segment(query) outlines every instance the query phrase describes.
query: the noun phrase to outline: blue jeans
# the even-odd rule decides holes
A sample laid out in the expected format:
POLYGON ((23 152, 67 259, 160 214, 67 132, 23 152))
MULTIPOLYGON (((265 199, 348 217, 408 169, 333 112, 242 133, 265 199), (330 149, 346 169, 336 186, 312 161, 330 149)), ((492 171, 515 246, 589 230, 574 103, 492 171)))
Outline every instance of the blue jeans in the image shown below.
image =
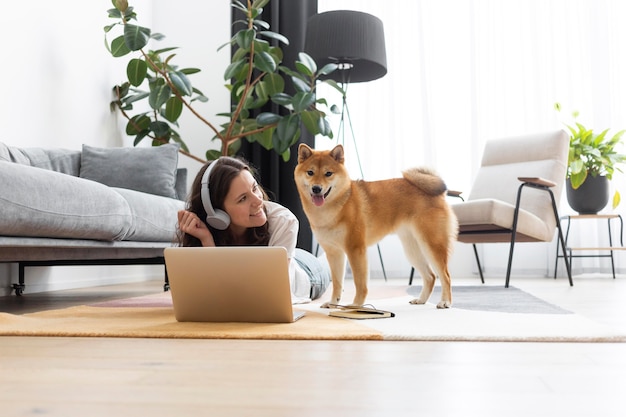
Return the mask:
POLYGON ((331 278, 329 265, 324 258, 319 258, 310 253, 300 248, 296 248, 295 255, 295 259, 298 264, 307 274, 311 282, 311 292, 310 296, 311 300, 319 298, 326 290, 329 285, 331 278))

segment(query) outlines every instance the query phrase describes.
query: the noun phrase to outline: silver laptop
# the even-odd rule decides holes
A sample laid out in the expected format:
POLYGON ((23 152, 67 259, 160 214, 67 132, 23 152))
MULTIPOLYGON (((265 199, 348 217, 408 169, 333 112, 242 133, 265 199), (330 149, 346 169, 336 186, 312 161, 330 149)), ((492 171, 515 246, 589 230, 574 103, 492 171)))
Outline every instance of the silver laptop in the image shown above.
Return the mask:
POLYGON ((291 323, 302 317, 305 312, 292 310, 287 251, 282 247, 269 247, 247 246, 245 247, 169 247, 164 250, 165 261, 169 282, 176 321, 213 322, 291 323))

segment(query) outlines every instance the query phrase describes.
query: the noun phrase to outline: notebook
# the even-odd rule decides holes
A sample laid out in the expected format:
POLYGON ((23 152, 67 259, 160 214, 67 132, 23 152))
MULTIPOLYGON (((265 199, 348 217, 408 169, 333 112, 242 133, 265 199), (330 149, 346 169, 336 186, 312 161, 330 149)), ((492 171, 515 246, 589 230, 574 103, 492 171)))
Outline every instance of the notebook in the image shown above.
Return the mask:
POLYGON ((269 247, 247 246, 245 247, 169 247, 164 250, 165 263, 169 281, 176 321, 213 322, 291 323, 302 317, 305 312, 292 310, 287 251, 282 247, 269 247))

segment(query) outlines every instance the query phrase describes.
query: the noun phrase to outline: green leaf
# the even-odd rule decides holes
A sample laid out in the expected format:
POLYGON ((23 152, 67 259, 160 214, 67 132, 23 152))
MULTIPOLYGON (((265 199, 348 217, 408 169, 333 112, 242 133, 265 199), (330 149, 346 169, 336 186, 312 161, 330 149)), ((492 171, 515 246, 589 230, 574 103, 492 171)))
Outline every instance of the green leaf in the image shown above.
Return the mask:
POLYGON ((333 139, 333 134, 329 121, 324 117, 320 117, 319 122, 319 130, 321 135, 329 137, 331 139, 333 139))
POLYGON ((255 54, 254 63, 255 67, 264 72, 270 73, 274 73, 277 69, 277 65, 274 59, 270 53, 266 52, 262 52, 255 54))
POLYGON ((115 9, 108 9, 107 12, 109 18, 115 18, 120 19, 122 18, 122 14, 119 10, 115 9))
POLYGON ((295 64, 295 67, 298 72, 308 77, 310 77, 314 75, 314 74, 306 65, 301 62, 297 61, 295 64))
POLYGON ((150 131, 146 129, 147 130, 145 130, 141 132, 137 135, 136 136, 134 141, 133 144, 135 146, 139 145, 142 139, 143 139, 148 135, 150 131))
POLYGON ((292 103, 293 97, 285 93, 279 93, 272 96, 271 99, 273 103, 283 106, 290 106, 292 103))
POLYGON ((300 122, 300 116, 293 114, 292 115, 284 116, 279 122, 276 129, 276 134, 278 141, 278 145, 276 151, 280 154, 284 152, 291 144, 292 141, 296 136, 298 134, 300 122))
POLYGON ((268 150, 272 150, 272 139, 275 129, 276 128, 269 128, 250 136, 249 139, 258 143, 266 149, 268 150))
POLYGON ((264 36, 268 38, 276 40, 286 45, 289 45, 289 39, 284 36, 278 33, 270 31, 260 31, 257 33, 261 36, 264 36))
POLYGON ((284 80, 279 74, 275 73, 269 73, 264 76, 262 80, 259 84, 263 85, 262 89, 265 94, 270 97, 283 92, 285 87, 284 80))
POLYGON ((235 77, 235 73, 236 74, 246 65, 247 61, 248 60, 242 59, 241 59, 230 64, 225 71, 224 76, 224 80, 228 80, 235 77))
POLYGON ((277 63, 281 63, 283 61, 284 55, 282 49, 278 47, 270 46, 267 52, 269 52, 274 58, 277 63))
POLYGON ((128 4, 127 0, 112 0, 112 3, 116 9, 122 12, 125 12, 128 8, 128 4))
POLYGON ((179 97, 175 96, 171 96, 167 101, 165 107, 165 111, 163 115, 169 122, 175 123, 178 119, 182 113, 183 105, 182 101, 179 97))
POLYGON ((303 111, 307 109, 315 103, 315 95, 309 92, 305 93, 306 92, 299 92, 294 95, 292 103, 293 105, 293 110, 298 113, 303 111))
POLYGON ((249 51, 252 43, 255 37, 256 33, 254 29, 248 29, 246 30, 240 30, 235 36, 235 41, 239 47, 244 50, 249 51))
POLYGON ((232 7, 241 11, 245 14, 247 13, 247 8, 244 4, 237 0, 233 0, 231 3, 231 5, 232 7))
POLYGON ((569 168, 572 174, 577 174, 583 170, 584 170, 584 162, 579 158, 575 159, 572 159, 569 164, 569 168))
POLYGON ((583 170, 577 173, 571 173, 570 176, 570 181, 573 189, 576 189, 580 187, 585 180, 587 176, 587 171, 583 169, 583 170))
POLYGON ((222 156, 221 151, 219 150, 212 149, 206 151, 205 156, 208 161, 212 161, 217 159, 222 156))
POLYGON ((256 123, 260 126, 265 126, 275 124, 281 121, 283 117, 277 114, 268 112, 263 112, 256 117, 256 123))
POLYGON ((191 96, 193 91, 191 83, 185 74, 181 72, 177 71, 173 71, 168 73, 169 78, 172 83, 181 94, 185 96, 191 96))
POLYGON ((313 58, 309 55, 304 52, 300 52, 298 55, 299 61, 303 65, 308 69, 309 76, 310 76, 316 73, 317 69, 317 65, 313 58))
POLYGON ((319 122, 320 116, 319 112, 315 111, 303 111, 301 114, 302 122, 308 132, 314 135, 321 133, 319 126, 319 122))
POLYGON ((294 76, 293 78, 292 76, 292 81, 297 92, 310 92, 311 90, 310 86, 303 80, 298 77, 294 76))
POLYGON ((260 81, 254 88, 254 91, 258 97, 259 101, 262 101, 267 102, 269 99, 270 95, 268 91, 268 87, 266 83, 264 81, 260 81))
POLYGON ((334 63, 331 63, 327 64, 319 70, 317 74, 318 76, 327 75, 337 70, 338 66, 338 65, 334 63))
POLYGON ((131 59, 127 66, 127 76, 130 83, 134 86, 138 86, 142 84, 147 74, 147 65, 145 61, 141 59, 131 59))
POLYGON ((201 71, 201 69, 197 68, 185 68, 178 71, 184 74, 189 75, 197 73, 201 71))
POLYGON ((131 51, 137 51, 141 49, 146 46, 150 38, 150 29, 148 28, 130 24, 126 24, 124 28, 124 37, 126 45, 131 51))
POLYGON ((140 114, 133 117, 129 120, 126 126, 125 133, 130 136, 139 134, 139 133, 148 129, 151 121, 149 117, 144 114, 140 114))
POLYGON ((270 52, 271 46, 267 41, 260 39, 256 38, 254 42, 254 47, 255 53, 266 52, 270 52))
POLYGON ((168 48, 164 48, 153 51, 151 51, 151 54, 158 55, 165 54, 163 53, 169 52, 173 50, 180 49, 177 47, 166 47, 168 48))
POLYGON ((138 93, 131 96, 125 97, 123 100, 124 103, 129 104, 136 102, 145 98, 149 96, 149 92, 146 92, 142 91, 138 93))
POLYGON ((341 110, 338 105, 333 104, 330 108, 330 109, 333 114, 341 114, 341 110))
POLYGON ((254 0, 252 4, 252 8, 259 9, 260 9, 264 7, 268 4, 270 0, 254 0))
POLYGON ((154 121, 150 123, 150 130, 154 132, 155 136, 160 139, 165 139, 169 140, 170 127, 168 123, 160 121, 154 121))
POLYGON ((291 156, 291 152, 290 148, 287 148, 287 150, 281 154, 282 158, 284 162, 288 162, 290 160, 291 156))
POLYGON ((113 57, 120 57, 126 55, 132 51, 127 47, 127 46, 124 39, 124 36, 119 36, 112 41, 111 44, 110 50, 113 57))
POLYGON ((164 104, 165 104, 171 95, 171 90, 169 86, 161 79, 158 82, 151 85, 149 99, 149 103, 151 108, 157 110, 164 104))
POLYGON ((344 90, 335 80, 329 79, 328 80, 324 80, 323 83, 325 83, 336 89, 340 94, 345 95, 345 91, 344 90))

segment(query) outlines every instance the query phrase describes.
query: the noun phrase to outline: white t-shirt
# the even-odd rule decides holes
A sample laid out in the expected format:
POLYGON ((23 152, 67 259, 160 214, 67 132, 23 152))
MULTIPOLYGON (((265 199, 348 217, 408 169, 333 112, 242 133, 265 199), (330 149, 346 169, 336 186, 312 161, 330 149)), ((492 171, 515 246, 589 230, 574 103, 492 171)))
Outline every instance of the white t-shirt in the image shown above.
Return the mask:
POLYGON ((265 201, 264 203, 267 211, 268 225, 268 230, 270 234, 269 246, 281 246, 287 249, 289 261, 289 273, 291 288, 292 300, 293 304, 300 303, 310 302, 311 281, 308 275, 298 264, 295 259, 295 252, 299 227, 299 222, 296 216, 287 208, 275 202, 265 201))

